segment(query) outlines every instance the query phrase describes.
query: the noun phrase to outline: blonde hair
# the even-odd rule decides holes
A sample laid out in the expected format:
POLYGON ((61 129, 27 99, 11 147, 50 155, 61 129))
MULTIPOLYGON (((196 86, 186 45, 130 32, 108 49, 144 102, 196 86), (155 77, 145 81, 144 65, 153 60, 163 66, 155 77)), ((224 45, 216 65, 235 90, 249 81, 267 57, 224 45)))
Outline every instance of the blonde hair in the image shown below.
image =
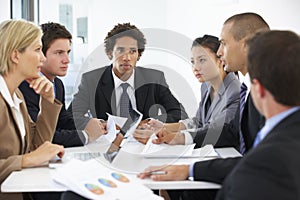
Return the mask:
POLYGON ((23 20, 6 20, 0 24, 0 74, 5 75, 12 69, 13 64, 10 57, 13 51, 16 50, 21 53, 25 51, 27 47, 31 45, 35 40, 42 36, 42 32, 40 28, 36 25, 31 22, 23 20))

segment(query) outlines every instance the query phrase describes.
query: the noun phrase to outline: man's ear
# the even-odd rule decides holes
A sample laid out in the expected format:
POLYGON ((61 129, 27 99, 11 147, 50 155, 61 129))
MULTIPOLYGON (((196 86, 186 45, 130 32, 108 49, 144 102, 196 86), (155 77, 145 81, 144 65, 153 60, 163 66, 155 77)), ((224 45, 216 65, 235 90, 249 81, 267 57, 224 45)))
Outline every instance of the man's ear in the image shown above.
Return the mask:
POLYGON ((20 54, 18 50, 16 49, 14 50, 12 51, 14 52, 12 52, 10 57, 12 62, 16 64, 18 64, 19 60, 19 55, 20 57, 19 53, 20 54))
POLYGON ((113 57, 112 52, 113 51, 109 51, 107 54, 107 55, 110 61, 111 60, 112 60, 113 57))
POLYGON ((252 81, 252 86, 250 86, 255 88, 253 88, 255 91, 256 95, 260 98, 264 97, 266 93, 266 90, 263 86, 259 81, 260 80, 254 79, 252 81))

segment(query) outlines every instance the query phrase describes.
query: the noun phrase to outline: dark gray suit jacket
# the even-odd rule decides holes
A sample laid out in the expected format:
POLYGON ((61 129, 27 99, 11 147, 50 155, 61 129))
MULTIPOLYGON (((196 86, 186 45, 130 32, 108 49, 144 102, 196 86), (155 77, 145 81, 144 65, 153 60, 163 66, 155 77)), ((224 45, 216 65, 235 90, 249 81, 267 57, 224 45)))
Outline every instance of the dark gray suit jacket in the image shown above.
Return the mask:
MULTIPOLYGON (((188 117, 183 107, 172 94, 166 82, 163 72, 157 70, 140 67, 135 67, 135 95, 137 108, 143 115, 143 119, 151 117, 167 122, 176 122, 181 119, 185 119, 188 117), (160 116, 158 111, 161 110, 162 114, 160 116)), ((93 117, 106 120, 107 118, 106 112, 115 115, 117 114, 116 107, 116 102, 114 88, 114 83, 112 73, 112 65, 104 67, 83 74, 81 80, 78 92, 74 96, 73 101, 69 108, 73 113, 77 128, 84 128, 86 125, 89 119, 86 114, 89 110, 93 117)))
POLYGON ((237 132, 222 132, 223 127, 230 123, 234 119, 236 114, 239 110, 240 92, 240 82, 234 74, 235 73, 228 73, 224 79, 214 99, 208 109, 206 108, 209 103, 210 97, 210 93, 213 87, 208 83, 203 83, 201 87, 201 100, 195 119, 193 117, 194 123, 198 124, 198 128, 196 132, 192 132, 191 134, 194 135, 194 142, 196 143, 196 147, 200 147, 208 144, 212 144, 218 147, 222 147, 231 146, 238 147, 239 143, 239 137, 237 132))
MULTIPOLYGON (((239 158, 217 159, 200 162, 195 163, 194 168, 194 180, 202 180, 219 183, 222 183, 226 177, 236 165, 242 157, 237 157, 239 158)), ((243 128, 247 132, 243 132, 246 145, 246 149, 247 151, 252 148, 253 143, 258 131, 261 129, 264 124, 264 117, 258 112, 253 103, 251 95, 248 95, 247 100, 243 114, 242 124, 243 128)), ((221 134, 228 134, 228 132, 234 132, 231 134, 238 134, 239 128, 239 111, 238 109, 235 119, 231 121, 228 125, 224 126, 221 134)))
POLYGON ((226 179, 222 188, 217 197, 217 199, 225 199, 236 200, 240 199, 247 200, 263 200, 268 199, 277 200, 291 200, 300 199, 300 159, 299 155, 300 149, 300 111, 296 111, 284 119, 277 125, 271 131, 257 147, 249 151, 247 155, 243 158, 226 179))
MULTIPOLYGON (((56 88, 56 99, 62 102, 63 106, 60 112, 57 124, 55 133, 52 141, 53 143, 62 145, 66 147, 82 146, 86 140, 81 131, 79 129, 77 132, 75 125, 72 115, 72 113, 66 111, 65 104, 65 94, 63 82, 59 78, 55 78, 54 80, 56 88)), ((31 89, 26 81, 24 81, 20 84, 19 88, 23 94, 25 99, 27 108, 30 115, 33 121, 36 122, 38 115, 40 111, 40 95, 36 94, 33 89, 31 89)))

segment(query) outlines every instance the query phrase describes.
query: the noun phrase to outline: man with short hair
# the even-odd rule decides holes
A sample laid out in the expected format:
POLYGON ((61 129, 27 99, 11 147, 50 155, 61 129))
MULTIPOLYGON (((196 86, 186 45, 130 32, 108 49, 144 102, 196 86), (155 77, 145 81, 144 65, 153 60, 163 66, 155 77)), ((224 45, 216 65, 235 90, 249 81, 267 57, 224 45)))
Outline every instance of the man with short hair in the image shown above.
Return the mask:
MULTIPOLYGON (((143 119, 151 117, 166 122, 175 122, 188 117, 183 107, 172 94, 166 82, 163 72, 153 69, 136 66, 145 49, 146 40, 143 33, 135 26, 128 23, 123 23, 115 26, 107 35, 105 39, 105 52, 113 64, 87 72, 82 75, 81 82, 77 94, 75 94, 72 103, 69 108, 73 113, 77 127, 83 128, 91 118, 85 116, 87 112, 93 117, 100 119, 107 120, 107 113, 118 116, 125 117, 129 119, 132 117, 132 110, 137 110, 143 114, 143 119)), ((128 127, 125 127, 124 132, 128 127)))
MULTIPOLYGON (((259 131, 264 124, 264 117, 257 111, 249 94, 251 83, 249 77, 246 62, 247 58, 246 39, 256 33, 256 32, 269 30, 269 26, 261 16, 255 13, 241 13, 232 16, 225 21, 222 28, 220 39, 221 44, 217 53, 220 57, 226 67, 226 71, 233 72, 240 71, 245 76, 244 85, 247 85, 244 101, 240 102, 244 107, 241 112, 238 110, 235 118, 228 126, 224 126, 223 132, 235 131, 240 133, 241 141, 240 145, 244 151, 243 154, 251 148, 258 131, 259 131)), ((151 178, 155 180, 183 180, 190 176, 194 178, 194 180, 215 182, 221 184, 227 176, 242 158, 238 157, 239 158, 217 159, 200 162, 191 165, 173 166, 166 167, 167 175, 152 175, 151 178)), ((214 199, 218 190, 211 189, 213 190, 188 190, 183 192, 181 191, 171 191, 169 192, 173 199, 179 198, 180 195, 183 195, 183 199, 214 199)), ((143 173, 139 176, 143 178, 149 175, 147 173, 143 173)))
MULTIPOLYGON (((84 131, 78 130, 77 132, 74 122, 72 114, 66 111, 65 104, 65 92, 63 82, 56 76, 65 76, 70 62, 70 56, 72 37, 71 33, 62 25, 57 23, 50 22, 41 25, 43 33, 42 40, 43 45, 42 50, 46 58, 46 60, 41 68, 41 74, 48 78, 53 84, 56 98, 62 102, 63 106, 60 112, 56 129, 52 142, 58 144, 68 147, 81 146, 96 139, 106 132, 98 120, 92 120, 84 131)), ((40 100, 40 95, 36 94, 33 89, 30 88, 28 83, 24 80, 19 87, 23 94, 24 95, 28 111, 33 121, 36 121, 40 110, 39 104, 40 100)))

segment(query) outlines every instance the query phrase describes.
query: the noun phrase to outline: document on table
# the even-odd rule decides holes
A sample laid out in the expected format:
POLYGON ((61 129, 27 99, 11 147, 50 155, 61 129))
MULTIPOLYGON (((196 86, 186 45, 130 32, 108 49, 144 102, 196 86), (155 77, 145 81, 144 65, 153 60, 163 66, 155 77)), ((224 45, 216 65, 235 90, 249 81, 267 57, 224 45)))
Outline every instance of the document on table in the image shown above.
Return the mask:
POLYGON ((107 125, 107 129, 108 133, 102 137, 106 138, 109 142, 113 142, 115 139, 118 132, 120 131, 116 130, 116 125, 120 127, 124 127, 125 126, 129 128, 126 132, 124 136, 124 138, 132 138, 132 136, 140 122, 141 122, 143 116, 139 111, 135 110, 133 110, 133 116, 132 122, 128 122, 131 124, 126 124, 128 123, 127 121, 128 119, 123 117, 115 116, 108 113, 106 113, 108 116, 107 125))
POLYGON ((121 200, 134 199, 162 199, 161 197, 157 196, 149 189, 140 183, 138 179, 133 176, 129 176, 125 174, 112 170, 107 167, 103 165, 97 160, 82 161, 74 159, 67 163, 63 167, 57 168, 52 177, 54 181, 66 187, 70 190, 83 196, 90 199, 102 200, 106 199, 113 200, 117 199, 121 200))
POLYGON ((116 129, 116 125, 119 125, 117 126, 122 127, 125 123, 127 119, 127 118, 120 117, 112 115, 108 113, 105 113, 108 115, 107 126, 107 134, 102 136, 105 138, 110 142, 113 142, 115 140, 116 136, 119 131, 116 129))
POLYGON ((207 145, 203 147, 198 149, 194 149, 195 144, 185 145, 171 145, 163 143, 164 144, 153 144, 152 141, 156 136, 152 135, 146 144, 142 152, 140 153, 146 158, 170 158, 174 157, 174 158, 178 157, 188 158, 209 157, 217 157, 218 155, 215 151, 212 145, 207 145))

